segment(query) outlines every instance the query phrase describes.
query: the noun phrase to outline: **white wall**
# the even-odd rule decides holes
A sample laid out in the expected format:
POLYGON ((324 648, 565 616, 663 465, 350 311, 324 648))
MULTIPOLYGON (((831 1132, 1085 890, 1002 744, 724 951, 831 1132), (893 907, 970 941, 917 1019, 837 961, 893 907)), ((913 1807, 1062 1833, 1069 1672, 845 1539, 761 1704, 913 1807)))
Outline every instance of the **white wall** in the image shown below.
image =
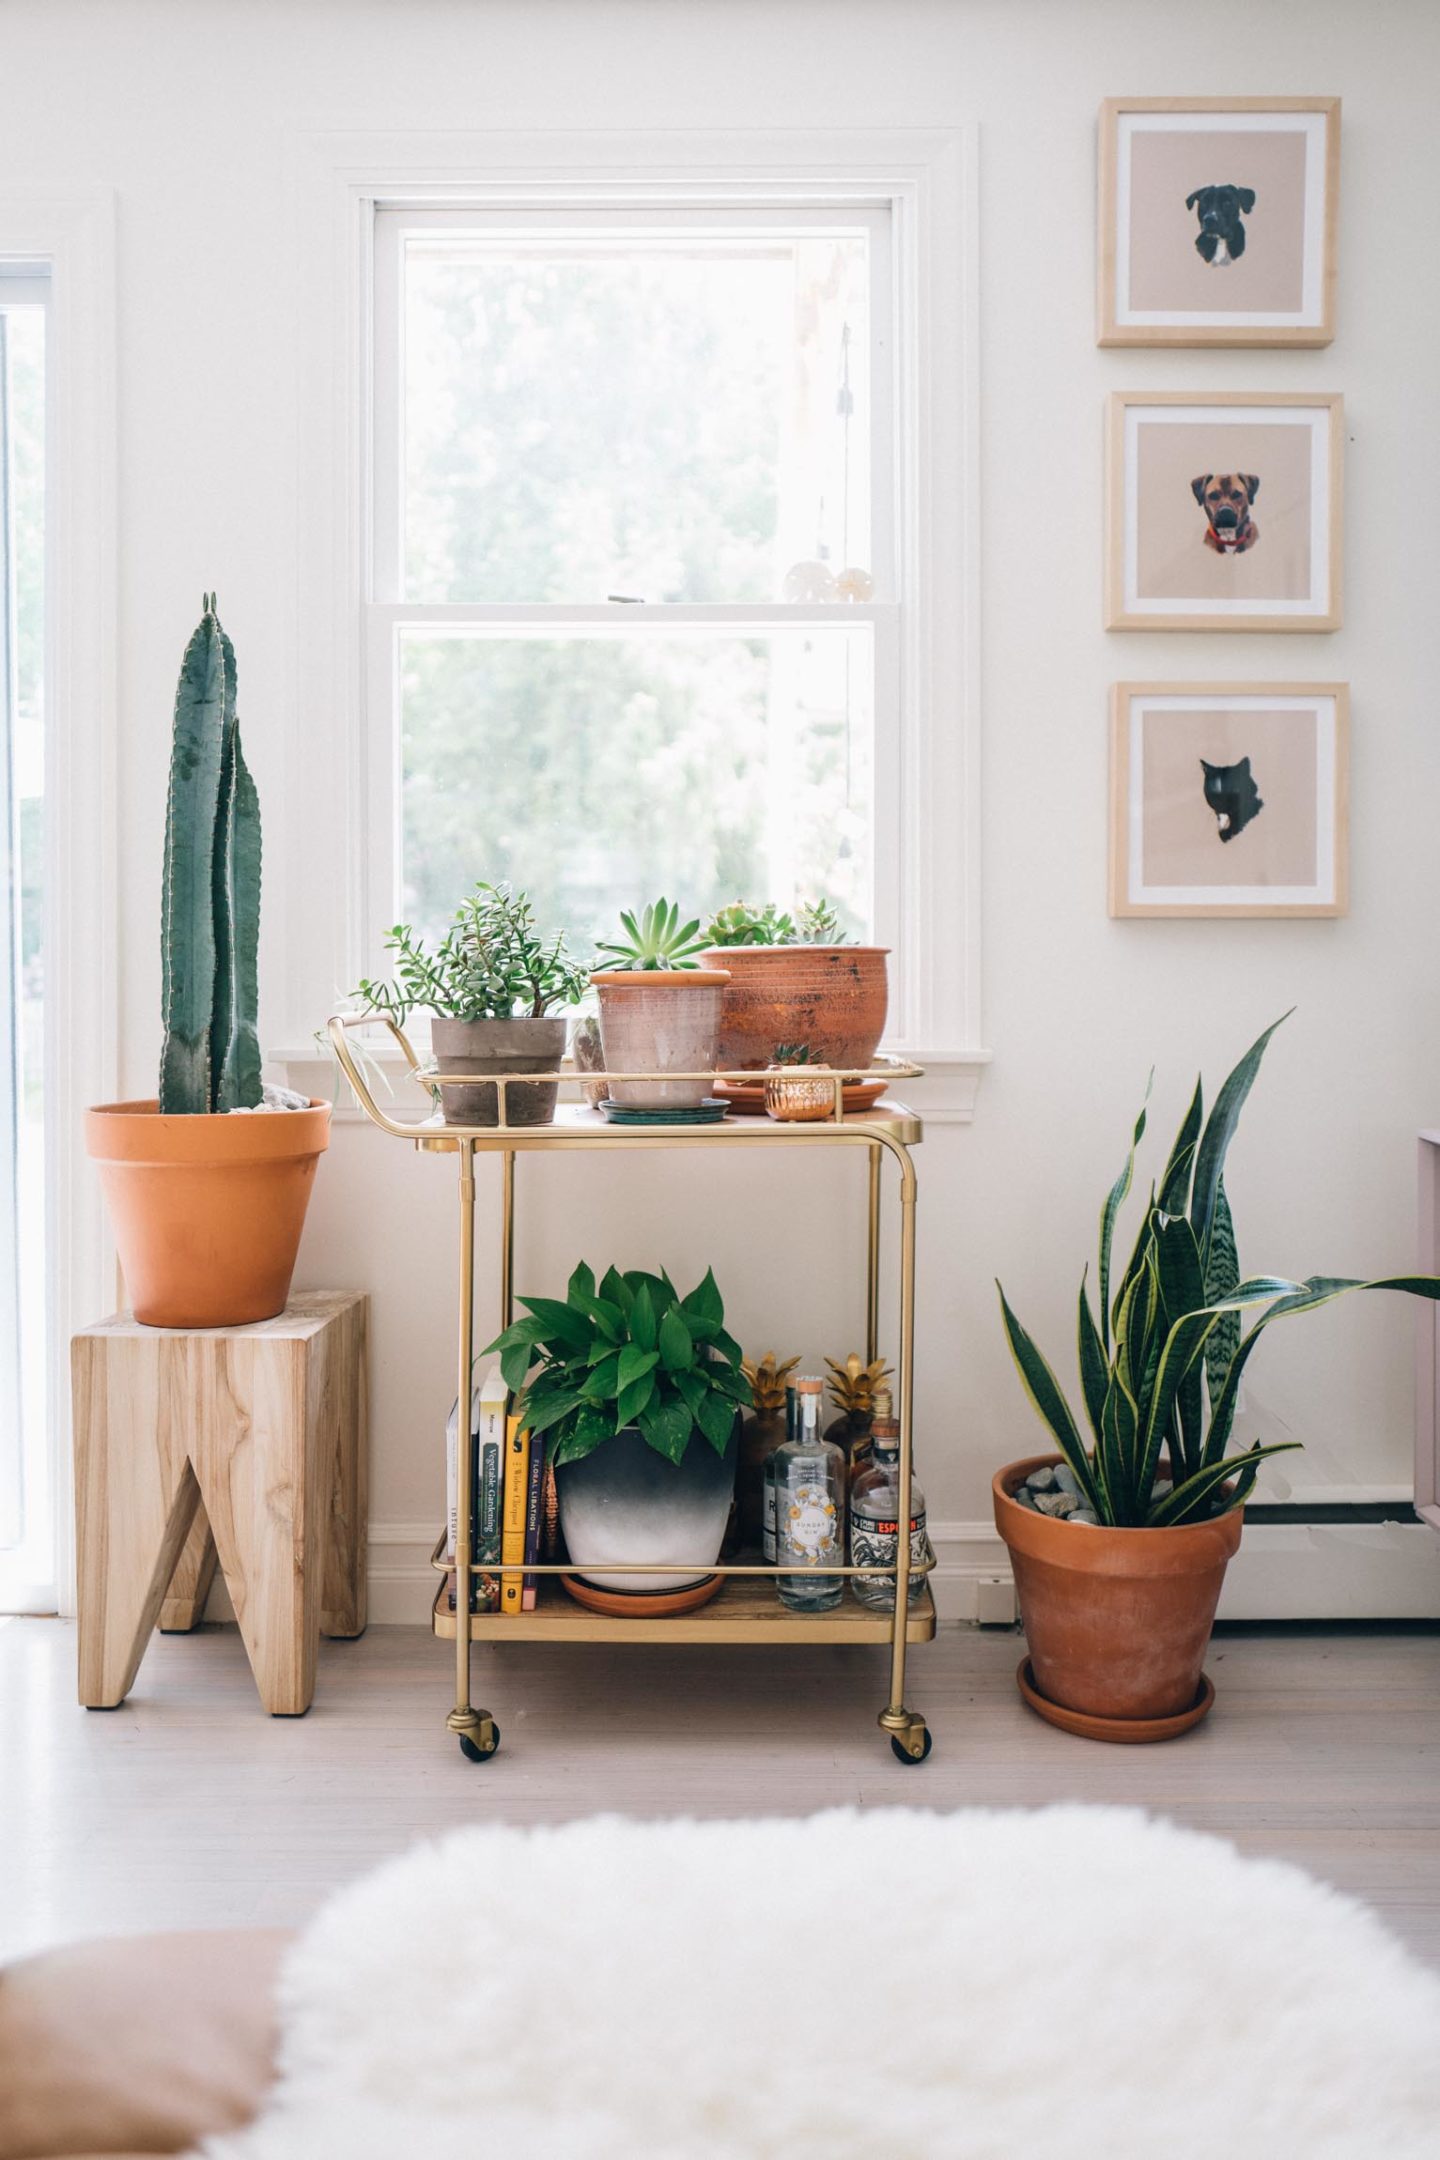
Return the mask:
MULTIPOLYGON (((239 648, 247 746, 268 816, 265 1034, 293 1042, 323 1016, 279 1011, 280 953, 308 927, 287 916, 285 842, 303 848, 304 805, 286 804, 287 743, 307 724, 296 698, 296 484, 292 147, 296 133, 334 128, 981 127, 986 1037, 996 1053, 972 1126, 936 1130, 923 1149, 918 1430, 933 1516, 958 1524, 986 1517, 988 1472, 1036 1438, 996 1329, 994 1275, 1067 1369, 1075 1284, 1150 1063, 1160 1128, 1177 1121, 1198 1065, 1214 1080, 1268 1019, 1293 1003, 1235 1149, 1231 1182, 1245 1263, 1288 1272, 1384 1272, 1412 1260, 1415 1128, 1440 1121, 1440 1037, 1429 947, 1436 918, 1440 541, 1434 454, 1440 284, 1431 273, 1439 167, 1440 12, 1423 0, 1297 5, 1151 0, 427 0, 210 0, 10 1, 0 12, 0 179, 109 184, 119 205, 121 1084, 149 1086, 158 1034, 157 907, 165 766, 175 669, 204 587, 216 586, 239 648), (1321 353, 1100 353, 1092 332, 1097 102, 1117 93, 1338 93, 1345 99, 1338 338, 1321 353), (1346 629, 1330 637, 1108 635, 1100 628, 1102 398, 1121 386, 1342 389, 1348 402, 1346 629), (1348 678, 1354 693, 1352 915, 1340 923, 1111 923, 1105 912, 1107 688, 1114 678, 1348 678)), ((716 1270, 748 1346, 841 1355, 859 1336, 864 1195, 858 1174, 827 1190, 812 1167, 736 1166, 733 1178, 660 1156, 639 1165, 524 1163, 520 1284, 552 1289, 575 1256, 716 1270)), ((450 1397, 451 1172, 366 1129, 337 1126, 300 1262, 303 1283, 368 1287, 376 1310, 374 1518, 393 1532, 440 1517, 437 1421, 450 1397)), ((1256 1366, 1246 1431, 1306 1440, 1270 1490, 1400 1488, 1409 1472, 1411 1312, 1378 1298, 1277 1330, 1256 1366)))

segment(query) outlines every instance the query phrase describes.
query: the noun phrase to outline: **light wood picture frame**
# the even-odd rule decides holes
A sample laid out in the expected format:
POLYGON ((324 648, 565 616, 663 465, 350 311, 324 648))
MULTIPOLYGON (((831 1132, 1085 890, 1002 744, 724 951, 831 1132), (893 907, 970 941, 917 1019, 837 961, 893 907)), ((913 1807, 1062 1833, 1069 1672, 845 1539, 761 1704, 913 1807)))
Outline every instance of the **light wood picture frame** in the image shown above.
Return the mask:
POLYGON ((1341 626, 1344 406, 1339 393, 1142 391, 1112 393, 1107 410, 1107 515, 1105 625, 1111 629, 1272 632, 1334 631, 1341 626))
POLYGON ((1334 918, 1348 912, 1349 685, 1331 682, 1209 683, 1118 683, 1112 690, 1109 884, 1111 917, 1334 918))
POLYGON ((1334 338, 1341 104, 1336 97, 1110 98, 1101 104, 1097 340, 1103 346, 1194 347, 1322 347, 1334 338))

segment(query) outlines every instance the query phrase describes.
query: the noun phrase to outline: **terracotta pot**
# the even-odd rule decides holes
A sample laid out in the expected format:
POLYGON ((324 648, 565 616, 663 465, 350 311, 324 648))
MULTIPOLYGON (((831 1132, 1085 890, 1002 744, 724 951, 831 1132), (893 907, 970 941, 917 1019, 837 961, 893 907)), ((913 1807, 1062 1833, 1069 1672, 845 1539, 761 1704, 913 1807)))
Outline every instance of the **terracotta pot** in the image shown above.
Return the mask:
POLYGON ((650 1108, 696 1107, 712 1095, 724 995, 730 978, 724 967, 711 969, 639 971, 607 970, 590 976, 599 993, 600 1034, 606 1071, 699 1073, 706 1076, 695 1081, 609 1082, 608 1095, 617 1103, 650 1108))
POLYGON ((888 1009, 887 948, 847 945, 754 946, 719 948, 702 955, 702 964, 730 971, 720 1028, 719 1063, 722 1069, 760 1070, 770 1065, 779 1044, 807 1043, 816 1061, 839 1068, 868 1068, 883 1034, 888 1009))
MULTIPOLYGON (((440 1071, 503 1075, 558 1071, 565 1053, 567 1024, 563 1018, 526 1016, 497 1020, 466 1021, 436 1016, 431 1021, 431 1048, 440 1071)), ((494 1127, 498 1122, 498 1089, 493 1085, 445 1086, 440 1090, 445 1123, 494 1127)), ((518 1126, 553 1123, 559 1082, 507 1087, 507 1122, 518 1126)))
POLYGON ((243 1325, 277 1316, 285 1307, 318 1158, 328 1145, 331 1105, 314 1098, 309 1109, 248 1115, 160 1115, 154 1099, 91 1107, 86 1114, 86 1148, 97 1159, 129 1297, 138 1321, 163 1328, 243 1325))
POLYGON ((1225 1570, 1241 1539, 1242 1508, 1205 1521, 1156 1529, 1076 1525, 1023 1508, 1009 1496, 1036 1468, 1059 1465, 1059 1455, 1041 1455, 1013 1463, 995 1474, 992 1484, 995 1523, 1010 1552, 1035 1684, 1048 1701, 1089 1716, 1126 1720, 1158 1720, 1176 1716, 1195 1705, 1225 1570))

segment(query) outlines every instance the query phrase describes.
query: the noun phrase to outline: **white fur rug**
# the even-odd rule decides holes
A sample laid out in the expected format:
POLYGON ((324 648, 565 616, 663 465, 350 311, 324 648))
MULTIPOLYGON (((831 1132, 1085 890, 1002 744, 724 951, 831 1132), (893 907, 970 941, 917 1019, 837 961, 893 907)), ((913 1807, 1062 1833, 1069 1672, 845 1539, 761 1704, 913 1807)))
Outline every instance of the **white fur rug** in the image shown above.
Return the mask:
POLYGON ((640 1824, 604 1817, 549 1831, 474 1827, 410 1852, 335 1898, 292 1952, 283 1986, 283 2071, 269 2110, 248 2132, 207 2145, 208 2160, 772 2160, 1408 2160, 1440 2155, 1440 1989, 1365 1908, 1283 1864, 1241 1858, 1228 1844, 1128 1810, 1068 1805, 1036 1811, 836 1811, 807 1820, 640 1824))

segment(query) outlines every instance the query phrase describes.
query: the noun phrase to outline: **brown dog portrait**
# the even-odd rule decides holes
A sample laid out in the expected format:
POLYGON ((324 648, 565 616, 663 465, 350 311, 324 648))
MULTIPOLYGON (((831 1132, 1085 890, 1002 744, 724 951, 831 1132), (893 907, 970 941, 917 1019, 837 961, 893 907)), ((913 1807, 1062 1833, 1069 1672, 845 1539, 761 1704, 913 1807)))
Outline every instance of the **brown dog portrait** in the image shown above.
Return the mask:
POLYGON ((1252 474, 1204 474, 1192 480, 1192 489, 1196 500, 1206 514, 1205 545, 1222 554, 1239 554, 1254 546, 1260 535, 1251 515, 1251 506, 1260 486, 1259 476, 1252 474))

